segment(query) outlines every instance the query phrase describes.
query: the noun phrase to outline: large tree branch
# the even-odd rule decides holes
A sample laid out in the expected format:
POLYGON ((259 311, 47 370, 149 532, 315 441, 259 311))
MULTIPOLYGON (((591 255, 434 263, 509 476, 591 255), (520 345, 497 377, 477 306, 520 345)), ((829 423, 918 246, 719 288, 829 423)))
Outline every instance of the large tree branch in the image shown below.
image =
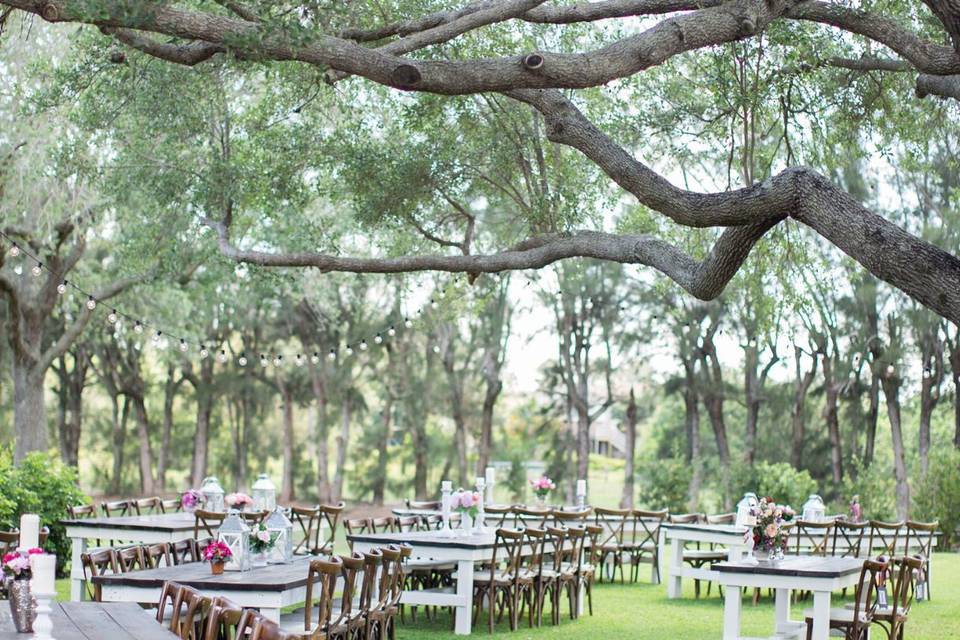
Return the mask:
POLYGON ((960 75, 942 76, 938 76, 927 74, 921 74, 918 78, 916 86, 917 95, 922 98, 931 95, 935 95, 960 100, 960 75))
POLYGON ((226 51, 225 47, 204 42, 196 42, 189 44, 162 43, 152 38, 147 37, 134 30, 128 29, 104 27, 103 32, 108 35, 112 35, 125 44, 151 56, 170 62, 187 66, 193 66, 210 58, 215 55, 226 51))

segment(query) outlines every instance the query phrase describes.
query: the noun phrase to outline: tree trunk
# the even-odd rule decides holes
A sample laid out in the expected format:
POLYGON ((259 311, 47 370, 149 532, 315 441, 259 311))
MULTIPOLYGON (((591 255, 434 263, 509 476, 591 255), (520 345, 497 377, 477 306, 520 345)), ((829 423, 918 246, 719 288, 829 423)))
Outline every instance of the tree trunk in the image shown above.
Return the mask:
POLYGON ((871 384, 869 390, 869 406, 866 418, 865 443, 864 448, 863 461, 864 466, 870 466, 874 458, 876 436, 879 413, 879 406, 880 382, 878 378, 875 374, 871 373, 871 384))
POLYGON ((416 500, 425 500, 429 499, 427 486, 428 456, 428 444, 425 430, 425 426, 423 422, 424 418, 419 416, 413 416, 414 425, 411 431, 412 442, 414 451, 414 492, 416 500))
POLYGON ((384 505, 386 483, 388 456, 388 447, 392 429, 392 419, 393 399, 388 391, 385 395, 384 405, 381 414, 381 432, 377 442, 377 461, 375 474, 372 485, 372 497, 374 505, 380 506, 384 505))
POLYGON ((815 353, 812 359, 811 369, 803 373, 801 359, 803 351, 800 347, 795 346, 795 379, 794 398, 791 416, 792 433, 791 438, 791 465, 800 470, 802 464, 803 446, 805 434, 805 414, 806 396, 815 377, 818 361, 815 353))
POLYGON ((821 356, 824 379, 825 402, 822 415, 827 427, 831 449, 831 468, 832 480, 835 487, 840 488, 843 478, 842 455, 842 443, 838 415, 838 403, 840 384, 834 379, 832 357, 825 352, 821 356))
POLYGON ((896 486, 895 486, 897 518, 903 521, 908 517, 910 496, 901 423, 901 409, 899 399, 899 390, 902 383, 896 376, 884 376, 883 381, 883 387, 891 430, 896 486))
POLYGON ((929 456, 931 441, 931 425, 932 415, 937 403, 934 393, 937 388, 933 376, 924 375, 921 380, 919 428, 918 439, 918 453, 921 469, 921 475, 926 476, 929 469, 929 456))
POLYGON ((625 428, 626 428, 625 451, 624 483, 622 496, 620 504, 621 508, 633 508, 634 502, 635 477, 634 462, 637 424, 637 409, 634 391, 631 387, 626 413, 625 428))
POLYGON ((954 391, 954 446, 960 450, 960 327, 957 327, 957 331, 953 339, 948 342, 948 357, 950 365, 950 373, 954 391))
POLYGON ((189 378, 194 387, 197 406, 196 413, 196 429, 194 435, 194 448, 191 465, 191 477, 193 486, 199 487, 207 473, 210 430, 214 396, 213 381, 213 359, 209 358, 201 361, 199 378, 193 377, 189 378))
POLYGON ((143 396, 138 394, 134 394, 129 396, 133 406, 134 416, 137 426, 139 445, 139 467, 141 483, 141 494, 145 496, 155 495, 155 482, 153 474, 153 458, 148 417, 143 396))
POLYGON ((15 450, 15 461, 19 462, 30 452, 48 450, 48 438, 42 374, 37 372, 30 363, 21 358, 14 352, 13 357, 14 399, 14 418, 16 443, 15 450))
POLYGON ((293 481, 294 469, 294 424, 293 395, 288 385, 284 384, 280 376, 277 376, 278 386, 281 395, 283 423, 283 467, 281 493, 281 500, 288 505, 294 498, 294 485, 293 481))
POLYGON ((316 445, 317 465, 317 489, 318 501, 322 503, 332 503, 332 489, 329 478, 329 430, 327 420, 327 399, 325 379, 322 363, 315 365, 310 362, 311 383, 315 400, 315 417, 314 436, 316 445))
POLYGON ((744 461, 752 467, 755 461, 758 418, 761 404, 759 393, 758 367, 759 353, 756 346, 747 346, 745 350, 744 385, 744 397, 746 413, 744 461))
POLYGON ((489 375, 485 375, 485 390, 481 414, 481 425, 477 456, 477 477, 484 476, 486 468, 490 463, 492 454, 494 410, 497 400, 502 390, 503 385, 498 372, 496 377, 492 379, 489 375))
POLYGON ((174 420, 174 404, 176 393, 183 380, 175 381, 175 369, 172 365, 168 365, 164 391, 163 417, 161 439, 161 446, 157 458, 157 488, 162 493, 166 487, 166 473, 170 459, 173 424, 174 420))
MULTIPOLYGON (((469 487, 467 464, 467 429, 464 411, 464 400, 463 377, 461 373, 456 370, 454 341, 451 335, 447 335, 442 364, 447 378, 450 394, 451 411, 455 427, 455 434, 454 441, 456 456, 457 480, 459 487, 469 487)), ((453 328, 447 327, 446 331, 452 334, 453 328)))
POLYGON ((112 436, 112 468, 110 490, 113 495, 117 495, 121 492, 124 461, 125 457, 124 453, 126 436, 126 426, 129 415, 129 398, 124 396, 122 414, 119 407, 119 395, 111 395, 112 436))
POLYGON ((347 389, 341 410, 340 430, 336 438, 336 465, 334 474, 333 489, 333 498, 334 502, 342 500, 343 496, 343 489, 346 469, 345 469, 353 407, 353 400, 349 394, 351 389, 347 389))

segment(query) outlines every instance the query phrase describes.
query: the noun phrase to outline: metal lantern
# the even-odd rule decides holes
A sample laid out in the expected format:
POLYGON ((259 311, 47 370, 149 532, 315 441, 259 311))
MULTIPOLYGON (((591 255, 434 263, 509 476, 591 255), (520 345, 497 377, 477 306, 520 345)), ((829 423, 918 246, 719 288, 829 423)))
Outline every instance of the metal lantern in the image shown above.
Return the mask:
POLYGON ((758 506, 758 499, 755 493, 747 492, 737 505, 736 520, 736 526, 754 526, 756 523, 756 519, 751 510, 758 506))
POLYGON ((274 545, 268 553, 268 563, 283 564, 291 562, 293 558, 293 525, 284 512, 282 508, 277 507, 267 518, 265 522, 267 530, 271 537, 275 536, 274 545))
POLYGON ((259 511, 272 511, 277 507, 276 498, 276 488, 274 484, 266 473, 261 473, 252 487, 253 509, 259 511))
POLYGON ((811 494, 803 507, 802 514, 802 520, 813 522, 821 522, 825 520, 825 506, 822 499, 819 495, 811 494))
POLYGON ((232 554, 225 564, 224 569, 230 571, 245 571, 250 568, 251 558, 249 542, 250 529, 239 515, 237 511, 231 510, 224 520, 219 529, 217 538, 229 547, 232 554))
POLYGON ((212 476, 204 479, 201 486, 200 491, 204 497, 204 509, 208 511, 221 512, 225 511, 224 494, 225 493, 217 478, 212 476))

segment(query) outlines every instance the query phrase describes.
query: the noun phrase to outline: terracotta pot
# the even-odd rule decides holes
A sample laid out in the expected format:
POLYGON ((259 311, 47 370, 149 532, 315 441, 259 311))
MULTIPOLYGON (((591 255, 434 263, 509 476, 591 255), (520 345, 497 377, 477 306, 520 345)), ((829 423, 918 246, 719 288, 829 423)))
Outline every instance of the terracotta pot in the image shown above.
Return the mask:
POLYGON ((222 575, 224 572, 225 561, 212 561, 211 564, 212 575, 222 575))

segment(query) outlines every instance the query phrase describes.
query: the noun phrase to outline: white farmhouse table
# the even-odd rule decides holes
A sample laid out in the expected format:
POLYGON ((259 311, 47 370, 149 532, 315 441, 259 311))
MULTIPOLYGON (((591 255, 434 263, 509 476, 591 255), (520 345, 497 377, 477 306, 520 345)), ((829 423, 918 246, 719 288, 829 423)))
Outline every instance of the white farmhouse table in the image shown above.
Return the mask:
POLYGON ((702 544, 723 546, 727 553, 727 561, 734 562, 741 560, 746 554, 748 550, 745 540, 746 528, 732 525, 680 524, 664 523, 661 527, 660 559, 666 557, 664 552, 666 543, 671 543, 669 578, 667 582, 668 598, 674 599, 682 596, 682 581, 684 577, 709 581, 717 581, 717 572, 710 568, 695 568, 685 565, 683 561, 683 553, 686 542, 697 542, 702 544))
POLYGON ((746 588, 770 588, 775 590, 775 621, 773 638, 806 638, 806 622, 791 620, 790 602, 792 590, 811 591, 813 596, 812 640, 828 640, 832 591, 855 586, 859 579, 863 561, 856 558, 801 556, 788 556, 781 561, 756 564, 745 561, 719 563, 714 565, 714 572, 718 575, 717 582, 725 588, 724 599, 723 640, 742 640, 740 625, 742 590, 746 588))
POLYGON ((179 512, 165 514, 113 517, 99 517, 83 519, 70 519, 61 521, 72 543, 71 566, 71 601, 82 601, 84 590, 84 578, 81 556, 88 549, 88 540, 108 540, 124 543, 154 544, 163 542, 172 543, 194 537, 195 516, 191 513, 179 512))

